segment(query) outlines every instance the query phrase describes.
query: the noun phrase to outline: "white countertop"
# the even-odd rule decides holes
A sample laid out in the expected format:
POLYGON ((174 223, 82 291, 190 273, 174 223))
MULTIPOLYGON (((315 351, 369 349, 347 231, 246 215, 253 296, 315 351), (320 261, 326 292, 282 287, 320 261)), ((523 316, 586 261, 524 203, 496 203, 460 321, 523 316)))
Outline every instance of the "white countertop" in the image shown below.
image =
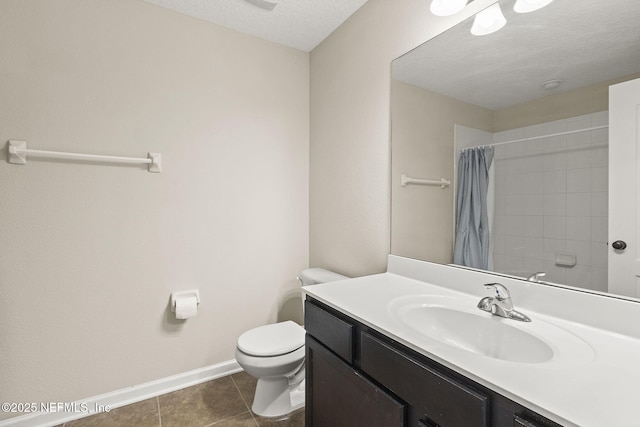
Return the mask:
MULTIPOLYGON (((547 323, 573 336, 576 343, 567 340, 551 345, 555 354, 551 360, 538 363, 523 363, 500 360, 467 351, 429 339, 397 319, 389 308, 394 299, 410 296, 440 296, 451 297, 475 307, 483 290, 474 284, 472 294, 393 273, 388 273, 305 287, 305 293, 418 352, 517 402, 566 427, 619 427, 640 425, 637 406, 639 395, 637 389, 640 384, 640 339, 557 316, 532 310, 518 304, 518 299, 514 298, 515 308, 532 318, 530 329, 538 334, 547 323)), ((640 329, 640 303, 636 319, 628 319, 640 329)), ((605 307, 602 312, 590 313, 593 316, 614 315, 605 307)), ((519 286, 508 281, 510 290, 519 286)), ((479 310, 480 315, 492 316, 479 310)), ((504 318, 505 322, 519 322, 504 318)), ((527 323, 518 328, 528 328, 527 323)))

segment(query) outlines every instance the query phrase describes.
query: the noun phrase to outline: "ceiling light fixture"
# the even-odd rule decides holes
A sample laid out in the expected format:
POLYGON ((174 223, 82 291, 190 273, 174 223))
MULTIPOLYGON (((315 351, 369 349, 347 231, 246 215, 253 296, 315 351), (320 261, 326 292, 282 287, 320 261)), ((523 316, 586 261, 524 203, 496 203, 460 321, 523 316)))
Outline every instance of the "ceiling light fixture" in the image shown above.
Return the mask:
POLYGON ((542 89, 547 90, 551 90, 556 89, 563 83, 563 79, 559 78, 555 78, 557 79, 552 79, 541 82, 539 85, 542 89))
POLYGON ((464 8, 468 0, 432 0, 430 7, 431 13, 437 16, 448 16, 456 14, 464 8))
POLYGON ((506 24, 506 19, 503 14, 498 2, 497 2, 487 8, 476 14, 471 30, 471 33, 478 36, 490 34, 499 30, 506 24))
POLYGON ((543 8, 549 4, 554 0, 517 0, 514 6, 514 11, 518 13, 528 13, 543 8))
POLYGON ((277 3, 275 0, 274 1, 262 0, 244 0, 247 2, 253 5, 262 9, 270 11, 272 10, 276 7, 277 3))
MULTIPOLYGON (((498 0, 490 6, 476 14, 471 30, 471 33, 475 35, 487 35, 499 30, 506 24, 506 19, 503 14, 498 0)), ((469 3, 474 0, 432 0, 430 6, 431 13, 438 16, 451 16, 461 11, 469 3)), ((528 13, 542 8, 550 4, 554 0, 516 0, 514 7, 514 11, 518 13, 528 13)), ((245 0, 249 2, 260 2, 271 3, 266 0, 245 0)))

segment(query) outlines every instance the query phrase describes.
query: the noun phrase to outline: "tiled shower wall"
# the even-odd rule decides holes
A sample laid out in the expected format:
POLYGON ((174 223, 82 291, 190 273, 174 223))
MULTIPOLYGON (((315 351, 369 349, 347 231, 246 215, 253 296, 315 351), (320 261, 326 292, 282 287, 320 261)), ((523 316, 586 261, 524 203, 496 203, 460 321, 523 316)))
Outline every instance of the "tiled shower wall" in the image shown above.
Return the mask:
MULTIPOLYGON (((544 280, 607 292, 608 171, 608 128, 495 146, 495 174, 495 205, 493 231, 493 259, 495 271, 526 277, 534 272, 546 272, 544 280), (556 261, 563 255, 575 256, 576 264, 572 266, 561 265, 556 261)), ((597 113, 501 132, 494 134, 494 143, 599 126, 608 125, 608 111, 597 113)))

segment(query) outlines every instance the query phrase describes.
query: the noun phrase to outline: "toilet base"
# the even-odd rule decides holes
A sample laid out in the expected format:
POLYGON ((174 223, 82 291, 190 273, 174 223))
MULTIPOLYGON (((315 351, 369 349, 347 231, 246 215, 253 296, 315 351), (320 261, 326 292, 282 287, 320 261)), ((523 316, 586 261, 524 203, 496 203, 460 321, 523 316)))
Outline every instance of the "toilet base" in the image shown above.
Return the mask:
POLYGON ((252 407, 252 411, 257 415, 265 417, 279 417, 290 413, 304 406, 305 402, 305 380, 292 384, 289 378, 283 377, 264 377, 258 379, 252 407))

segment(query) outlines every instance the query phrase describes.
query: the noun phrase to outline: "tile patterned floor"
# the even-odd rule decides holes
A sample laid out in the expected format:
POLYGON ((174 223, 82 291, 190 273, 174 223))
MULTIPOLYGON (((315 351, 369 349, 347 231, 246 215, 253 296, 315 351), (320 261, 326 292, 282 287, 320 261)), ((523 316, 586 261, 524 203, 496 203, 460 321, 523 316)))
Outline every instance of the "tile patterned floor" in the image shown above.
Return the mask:
POLYGON ((239 427, 304 427, 304 408, 280 419, 257 417, 250 410, 257 380, 242 372, 153 398, 106 412, 66 423, 60 427, 239 427))

